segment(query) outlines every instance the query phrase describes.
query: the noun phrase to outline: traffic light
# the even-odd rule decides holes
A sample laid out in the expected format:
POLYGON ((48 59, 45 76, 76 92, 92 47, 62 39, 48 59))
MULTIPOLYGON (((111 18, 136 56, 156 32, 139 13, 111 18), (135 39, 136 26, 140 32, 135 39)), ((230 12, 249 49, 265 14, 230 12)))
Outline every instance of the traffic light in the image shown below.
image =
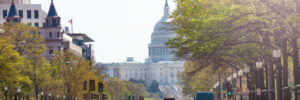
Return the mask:
POLYGON ((224 81, 223 84, 223 90, 226 90, 228 88, 228 84, 230 84, 226 81, 224 81))
POLYGON ((233 85, 229 84, 227 89, 227 93, 229 100, 232 96, 232 86, 233 85))
POLYGON ((104 86, 103 82, 99 82, 98 85, 98 92, 102 93, 104 90, 104 86))

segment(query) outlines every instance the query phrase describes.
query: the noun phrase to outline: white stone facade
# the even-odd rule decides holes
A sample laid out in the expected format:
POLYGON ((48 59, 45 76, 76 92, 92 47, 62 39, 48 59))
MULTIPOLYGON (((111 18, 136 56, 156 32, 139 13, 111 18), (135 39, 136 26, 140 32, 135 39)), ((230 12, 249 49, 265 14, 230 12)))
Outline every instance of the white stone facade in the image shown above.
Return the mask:
MULTIPOLYGON (((21 22, 29 24, 32 26, 44 27, 43 26, 44 22, 45 24, 45 19, 47 15, 47 13, 46 12, 42 10, 41 4, 15 4, 19 15, 21 18, 21 22)), ((8 4, 1 4, 0 2, 0 24, 2 24, 6 22, 5 12, 7 16, 8 15, 9 9, 11 5, 10 3, 8 4)))
MULTIPOLYGON (((17 4, 30 4, 31 2, 31 0, 14 0, 14 3, 17 4)), ((12 1, 13 0, 0 0, 0 4, 10 4, 12 1)))
POLYGON ((184 70, 183 67, 184 62, 182 61, 163 61, 165 62, 153 63, 148 63, 128 62, 118 63, 102 64, 102 66, 105 71, 104 71, 107 76, 114 78, 119 78, 124 80, 135 79, 139 80, 140 79, 145 81, 147 85, 149 85, 155 80, 161 84, 167 84, 165 85, 171 84, 175 84, 179 81, 177 76, 178 74, 178 72, 182 72, 184 70))

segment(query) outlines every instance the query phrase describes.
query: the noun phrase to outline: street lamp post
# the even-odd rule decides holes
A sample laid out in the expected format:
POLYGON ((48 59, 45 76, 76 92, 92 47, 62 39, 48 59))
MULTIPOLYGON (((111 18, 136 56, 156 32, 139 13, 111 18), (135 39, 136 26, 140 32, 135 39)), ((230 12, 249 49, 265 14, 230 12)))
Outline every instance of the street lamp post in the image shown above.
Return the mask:
POLYGON ((51 95, 53 94, 49 93, 48 96, 49 96, 49 100, 51 100, 51 95))
POLYGON ((227 81, 230 82, 232 79, 232 77, 227 77, 227 81))
POLYGON ((18 96, 18 100, 21 100, 21 89, 19 87, 17 90, 18 96))
POLYGON ((43 100, 43 98, 44 92, 42 90, 41 95, 41 100, 43 100))
MULTIPOLYGON (((242 79, 243 71, 241 69, 238 73, 238 74, 240 77, 240 89, 242 89, 242 79)), ((240 100, 242 100, 242 92, 240 95, 240 100)))
MULTIPOLYGON (((233 86, 235 90, 236 88, 236 83, 237 73, 234 73, 233 76, 233 86)), ((233 100, 236 100, 236 95, 234 95, 234 96, 233 100)), ((237 93, 233 93, 235 94, 236 94, 237 93)))
POLYGON ((4 88, 5 92, 5 100, 7 100, 8 91, 8 87, 6 87, 4 88))
POLYGON ((282 74, 281 70, 282 72, 281 57, 281 52, 279 48, 275 48, 277 49, 273 50, 273 57, 275 58, 276 68, 276 79, 277 77, 276 82, 277 80, 276 84, 277 82, 277 96, 278 100, 282 100, 282 74))
POLYGON ((57 100, 58 100, 60 96, 59 97, 59 93, 57 96, 57 100))
MULTIPOLYGON (((263 63, 261 61, 257 61, 259 62, 256 62, 256 67, 258 70, 258 74, 257 72, 258 76, 257 81, 258 85, 257 83, 258 86, 256 86, 260 89, 262 89, 262 85, 261 84, 263 81, 260 80, 261 76, 261 70, 263 66, 263 63)), ((262 100, 260 95, 258 95, 258 100, 262 100)))
MULTIPOLYGON (((248 81, 249 76, 248 76, 250 69, 247 67, 245 67, 244 71, 246 75, 246 81, 248 90, 249 88, 249 79, 248 81)), ((249 98, 249 94, 248 93, 246 97, 249 98)), ((248 98, 247 100, 249 100, 248 98)))

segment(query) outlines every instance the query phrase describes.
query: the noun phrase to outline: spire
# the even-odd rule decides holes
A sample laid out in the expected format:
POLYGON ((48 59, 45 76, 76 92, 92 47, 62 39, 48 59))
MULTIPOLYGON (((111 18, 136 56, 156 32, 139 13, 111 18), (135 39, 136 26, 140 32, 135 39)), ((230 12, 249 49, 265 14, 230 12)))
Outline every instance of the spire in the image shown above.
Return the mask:
POLYGON ((164 8, 169 7, 168 2, 168 0, 166 0, 165 6, 166 7, 164 8))
POLYGON ((48 17, 51 17, 58 16, 58 15, 55 8, 53 1, 54 0, 51 0, 51 3, 50 8, 48 14, 47 18, 48 17))
POLYGON ((18 16, 17 10, 15 4, 14 5, 14 0, 12 0, 12 1, 8 15, 8 17, 13 17, 18 16))
POLYGON ((60 19, 61 19, 58 15, 54 5, 53 0, 51 0, 51 3, 47 17, 46 16, 45 22, 46 22, 44 27, 60 27, 60 19))
POLYGON ((166 0, 165 6, 164 9, 164 17, 168 17, 169 15, 169 9, 168 0, 166 0))

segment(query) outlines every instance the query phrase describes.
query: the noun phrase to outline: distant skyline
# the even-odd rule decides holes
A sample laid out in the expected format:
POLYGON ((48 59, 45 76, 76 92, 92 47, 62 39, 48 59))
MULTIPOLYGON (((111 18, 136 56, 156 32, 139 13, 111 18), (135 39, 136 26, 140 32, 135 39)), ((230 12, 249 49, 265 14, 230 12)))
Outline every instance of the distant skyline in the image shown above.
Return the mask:
MULTIPOLYGON (((73 18, 74 30, 75 33, 85 33, 93 39, 95 40, 94 47, 95 52, 96 62, 102 62, 106 63, 115 62, 121 62, 125 61, 127 57, 134 57, 135 61, 143 62, 148 56, 148 45, 151 39, 151 35, 154 29, 156 22, 158 22, 163 15, 163 8, 166 0, 54 0, 55 6, 57 11, 59 15, 62 19, 62 25, 71 27, 70 26, 67 21, 73 18)), ((49 7, 51 0, 32 0, 32 4, 42 4, 43 9, 48 12, 49 7)), ((176 4, 172 0, 168 0, 171 12, 176 8, 176 4)))

